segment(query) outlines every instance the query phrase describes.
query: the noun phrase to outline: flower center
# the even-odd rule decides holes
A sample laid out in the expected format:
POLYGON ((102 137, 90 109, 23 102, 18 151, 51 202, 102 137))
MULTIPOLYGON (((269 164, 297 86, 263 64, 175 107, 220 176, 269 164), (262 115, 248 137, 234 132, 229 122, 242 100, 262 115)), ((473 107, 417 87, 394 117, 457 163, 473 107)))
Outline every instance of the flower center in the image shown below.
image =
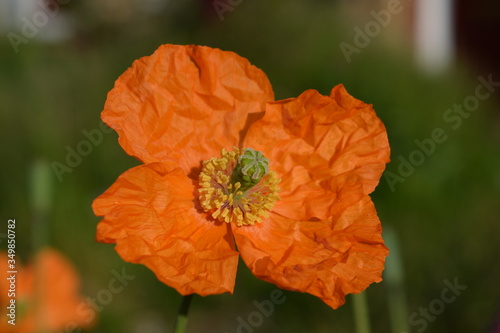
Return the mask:
POLYGON ((223 149, 220 158, 214 158, 204 161, 199 178, 199 201, 205 212, 209 212, 214 219, 228 223, 235 223, 239 226, 260 223, 262 219, 268 217, 268 212, 274 205, 275 201, 279 199, 278 192, 278 185, 280 181, 274 171, 269 171, 269 160, 263 156, 261 152, 248 148, 244 150, 235 148, 230 153, 223 149))

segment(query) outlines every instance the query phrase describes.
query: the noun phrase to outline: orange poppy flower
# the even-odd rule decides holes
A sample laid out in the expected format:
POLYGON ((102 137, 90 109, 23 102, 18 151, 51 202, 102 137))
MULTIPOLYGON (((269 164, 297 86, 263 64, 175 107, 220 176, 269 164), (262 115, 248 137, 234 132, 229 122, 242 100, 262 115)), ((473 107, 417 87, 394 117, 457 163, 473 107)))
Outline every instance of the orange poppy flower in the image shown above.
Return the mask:
POLYGON ((102 115, 103 121, 118 132, 120 144, 127 153, 144 163, 123 173, 109 189, 94 201, 93 208, 96 215, 105 217, 97 226, 97 241, 116 244, 116 250, 125 261, 144 264, 152 270, 160 280, 184 295, 193 293, 207 295, 233 291, 239 254, 255 276, 285 289, 313 294, 335 309, 342 305, 346 294, 360 292, 372 283, 380 281, 387 250, 381 236, 381 226, 369 194, 374 190, 389 159, 389 149, 386 131, 371 106, 350 96, 342 85, 335 86, 327 97, 312 89, 295 98, 275 101, 270 83, 263 72, 235 53, 199 46, 162 45, 153 55, 139 59, 119 78, 109 93, 102 115))
POLYGON ((93 310, 79 294, 79 278, 73 266, 60 254, 53 250, 46 248, 39 252, 32 263, 22 267, 16 258, 16 271, 15 278, 12 278, 8 264, 9 259, 5 252, 0 253, 0 267, 2 274, 0 281, 0 302, 2 317, 0 324, 0 332, 11 333, 63 332, 73 331, 77 328, 86 328, 92 324, 95 314, 93 310), (8 308, 11 304, 11 300, 15 300, 15 313, 8 308))

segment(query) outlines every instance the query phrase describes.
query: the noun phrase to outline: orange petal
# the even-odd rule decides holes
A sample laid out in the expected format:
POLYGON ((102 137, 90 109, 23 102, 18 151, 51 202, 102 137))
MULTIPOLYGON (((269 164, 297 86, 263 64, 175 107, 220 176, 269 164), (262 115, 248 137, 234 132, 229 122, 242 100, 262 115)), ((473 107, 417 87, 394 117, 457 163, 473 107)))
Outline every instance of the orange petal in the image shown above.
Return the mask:
MULTIPOLYGON (((364 193, 368 194, 372 192, 378 184, 381 176, 385 168, 385 164, 390 161, 390 149, 387 134, 385 127, 374 111, 372 106, 354 98, 347 92, 343 85, 338 85, 332 89, 330 95, 346 113, 349 113, 349 119, 343 121, 338 124, 338 129, 348 135, 348 141, 345 142, 344 149, 334 149, 331 144, 325 144, 320 147, 321 154, 328 156, 341 152, 336 158, 332 166, 336 175, 354 169, 356 173, 362 177, 363 181, 364 193)), ((335 137, 335 131, 331 131, 329 136, 324 137, 327 141, 335 137)), ((343 140, 339 140, 338 145, 343 140)))
MULTIPOLYGON (((349 95, 341 84, 333 88, 330 96, 324 96, 313 90, 308 90, 298 97, 267 104, 265 117, 251 125, 243 145, 261 151, 271 162, 271 168, 277 172, 279 177, 284 179, 299 166, 308 172, 306 179, 315 186, 325 187, 331 178, 347 174, 356 175, 362 181, 364 194, 371 193, 377 184, 389 158, 389 148, 386 130, 370 105, 365 104, 349 95)), ((287 187, 283 184, 282 190, 289 193, 295 190, 297 184, 287 187)))
POLYGON ((334 213, 329 221, 294 221, 273 212, 268 220, 254 226, 232 227, 241 257, 256 277, 275 284, 280 288, 309 293, 318 297, 334 309, 342 305, 346 294, 361 292, 372 283, 381 281, 381 275, 388 250, 383 243, 380 223, 373 205, 369 197, 365 195, 363 199, 339 212, 334 213))
MULTIPOLYGON (((84 298, 79 296, 80 279, 72 265, 59 253, 46 247, 37 254, 35 262, 23 268, 17 261, 16 296, 17 313, 15 326, 7 325, 7 321, 3 320, 0 324, 0 332, 22 332, 61 331, 66 329, 69 322, 81 328, 90 327, 95 317, 95 312, 84 298)), ((1 293, 0 298, 0 304, 4 310, 9 300, 2 297, 8 295, 1 293)), ((7 283, 3 289, 3 283, 9 282, 3 275, 0 282, 1 290, 8 290, 7 283)), ((7 256, 0 255, 1 263, 7 264, 7 256)), ((7 272, 7 267, 2 267, 2 272, 7 272)))
POLYGON ((205 215, 196 208, 195 188, 191 180, 178 168, 172 170, 160 162, 136 167, 127 171, 103 194, 93 202, 94 213, 105 218, 97 225, 97 240, 102 242, 116 243, 116 250, 124 261, 144 264, 154 272, 160 281, 174 288, 183 295, 194 293, 202 295, 216 294, 233 291, 238 258, 229 226, 224 223, 209 221, 205 215))
POLYGON ((293 166, 287 174, 282 175, 282 180, 279 185, 280 189, 279 194, 280 198, 272 209, 275 213, 294 220, 310 221, 327 220, 334 212, 343 210, 348 206, 359 201, 363 196, 363 192, 362 183, 359 176, 353 173, 341 175, 320 181, 314 179, 314 173, 301 166, 293 166))
POLYGON ((139 59, 117 80, 113 89, 109 92, 102 116, 103 121, 117 131, 120 137, 119 142, 128 154, 136 157, 145 163, 170 160, 174 160, 187 174, 202 161, 218 155, 223 147, 229 149, 240 144, 240 137, 246 129, 248 117, 252 118, 264 110, 265 103, 273 100, 272 88, 265 74, 237 54, 201 46, 162 45, 153 55, 139 59))

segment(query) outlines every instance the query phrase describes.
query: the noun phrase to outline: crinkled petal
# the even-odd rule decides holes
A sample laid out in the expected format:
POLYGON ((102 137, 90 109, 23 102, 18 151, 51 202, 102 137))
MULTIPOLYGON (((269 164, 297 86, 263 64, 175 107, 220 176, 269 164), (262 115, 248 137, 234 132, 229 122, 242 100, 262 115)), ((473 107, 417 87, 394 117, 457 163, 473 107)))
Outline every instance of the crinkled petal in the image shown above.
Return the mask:
POLYGON ((103 121, 117 131, 120 137, 119 142, 126 152, 146 163, 173 160, 188 174, 193 167, 198 167, 201 161, 217 156, 223 147, 229 149, 239 145, 249 122, 248 117, 253 118, 264 110, 265 103, 274 100, 272 88, 264 72, 252 65, 245 59, 232 52, 200 46, 162 45, 153 55, 139 59, 117 80, 113 89, 109 92, 102 116, 103 121))
POLYGON ((361 292, 372 283, 381 281, 381 275, 388 250, 383 243, 380 223, 370 198, 366 196, 361 200, 343 209, 335 211, 329 221, 295 221, 273 212, 267 220, 253 226, 233 227, 236 242, 242 258, 255 276, 285 289, 310 293, 320 298, 334 309, 345 303, 345 294, 361 292))
POLYGON ((195 197, 195 188, 192 182, 180 168, 172 169, 161 163, 154 163, 136 167, 127 171, 103 194, 93 202, 94 214, 105 217, 97 226, 97 240, 102 242, 116 243, 116 250, 124 261, 144 264, 154 272, 160 281, 174 288, 183 295, 195 293, 202 295, 216 294, 233 291, 238 258, 230 228, 227 224, 207 220, 206 215, 198 209, 195 197))
POLYGON ((336 156, 332 160, 332 168, 335 174, 339 174, 353 170, 363 179, 364 194, 368 194, 373 192, 378 183, 387 163, 390 161, 390 149, 386 130, 384 124, 377 116, 372 106, 352 97, 345 89, 343 85, 338 85, 331 90, 330 97, 345 111, 343 111, 349 118, 342 121, 337 124, 337 130, 330 131, 325 137, 322 144, 318 147, 318 152, 323 156, 336 156), (335 141, 336 131, 343 133, 346 137, 335 141))
MULTIPOLYGON (((280 185, 282 202, 303 202, 303 205, 289 205, 285 216, 298 219, 325 218, 325 208, 332 204, 332 196, 327 194, 335 190, 330 184, 340 182, 339 178, 350 179, 357 176, 363 187, 363 194, 371 193, 377 184, 389 158, 390 151, 385 127, 375 113, 371 106, 355 99, 346 92, 343 85, 334 87, 330 96, 324 96, 313 90, 308 90, 298 97, 266 104, 265 117, 252 124, 244 141, 244 146, 262 151, 271 162, 271 167, 283 181, 280 185), (312 196, 315 200, 304 200, 305 192, 312 196), (308 210, 312 213, 304 216, 308 210)), ((276 209, 281 214, 285 214, 278 205, 276 209)))
POLYGON ((289 172, 282 176, 282 180, 279 185, 280 189, 279 195, 280 199, 275 204, 273 208, 273 212, 295 220, 310 221, 326 220, 331 217, 334 211, 338 211, 360 200, 363 196, 362 182, 359 176, 353 173, 339 175, 319 182, 314 180, 314 175, 302 166, 293 166, 289 172))

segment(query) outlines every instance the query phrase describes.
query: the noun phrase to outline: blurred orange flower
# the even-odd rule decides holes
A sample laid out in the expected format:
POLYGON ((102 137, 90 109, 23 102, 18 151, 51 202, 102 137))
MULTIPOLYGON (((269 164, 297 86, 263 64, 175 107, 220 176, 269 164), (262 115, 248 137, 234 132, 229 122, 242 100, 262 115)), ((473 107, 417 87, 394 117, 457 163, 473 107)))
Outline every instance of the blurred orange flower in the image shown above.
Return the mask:
POLYGON ((2 277, 0 281, 0 302, 2 317, 0 324, 0 332, 11 333, 65 332, 69 332, 79 328, 85 328, 91 325, 95 315, 93 310, 79 294, 79 278, 73 266, 59 253, 46 247, 38 253, 32 263, 22 267, 16 258, 16 273, 14 279, 7 279, 12 275, 8 266, 8 257, 6 252, 0 253, 0 266, 2 277), (11 300, 15 300, 15 317, 8 315, 12 313, 9 308, 11 300), (11 291, 15 293, 15 297, 10 297, 11 291), (16 319, 11 324, 7 322, 16 319))
POLYGON ((328 97, 309 89, 298 97, 275 102, 271 85, 263 72, 235 53, 199 46, 162 45, 153 55, 139 59, 118 79, 109 94, 102 114, 103 121, 118 132, 120 144, 127 153, 144 163, 123 173, 109 189, 94 201, 93 208, 96 215, 105 217, 97 226, 97 241, 116 244, 116 250, 125 261, 144 264, 152 270, 160 280, 184 295, 193 293, 207 295, 233 291, 239 254, 256 277, 275 284, 280 288, 313 294, 335 309, 342 305, 346 294, 362 292, 371 283, 380 281, 387 250, 381 236, 381 225, 369 194, 374 190, 389 159, 389 148, 386 130, 371 106, 350 96, 342 85, 335 86, 328 97))

